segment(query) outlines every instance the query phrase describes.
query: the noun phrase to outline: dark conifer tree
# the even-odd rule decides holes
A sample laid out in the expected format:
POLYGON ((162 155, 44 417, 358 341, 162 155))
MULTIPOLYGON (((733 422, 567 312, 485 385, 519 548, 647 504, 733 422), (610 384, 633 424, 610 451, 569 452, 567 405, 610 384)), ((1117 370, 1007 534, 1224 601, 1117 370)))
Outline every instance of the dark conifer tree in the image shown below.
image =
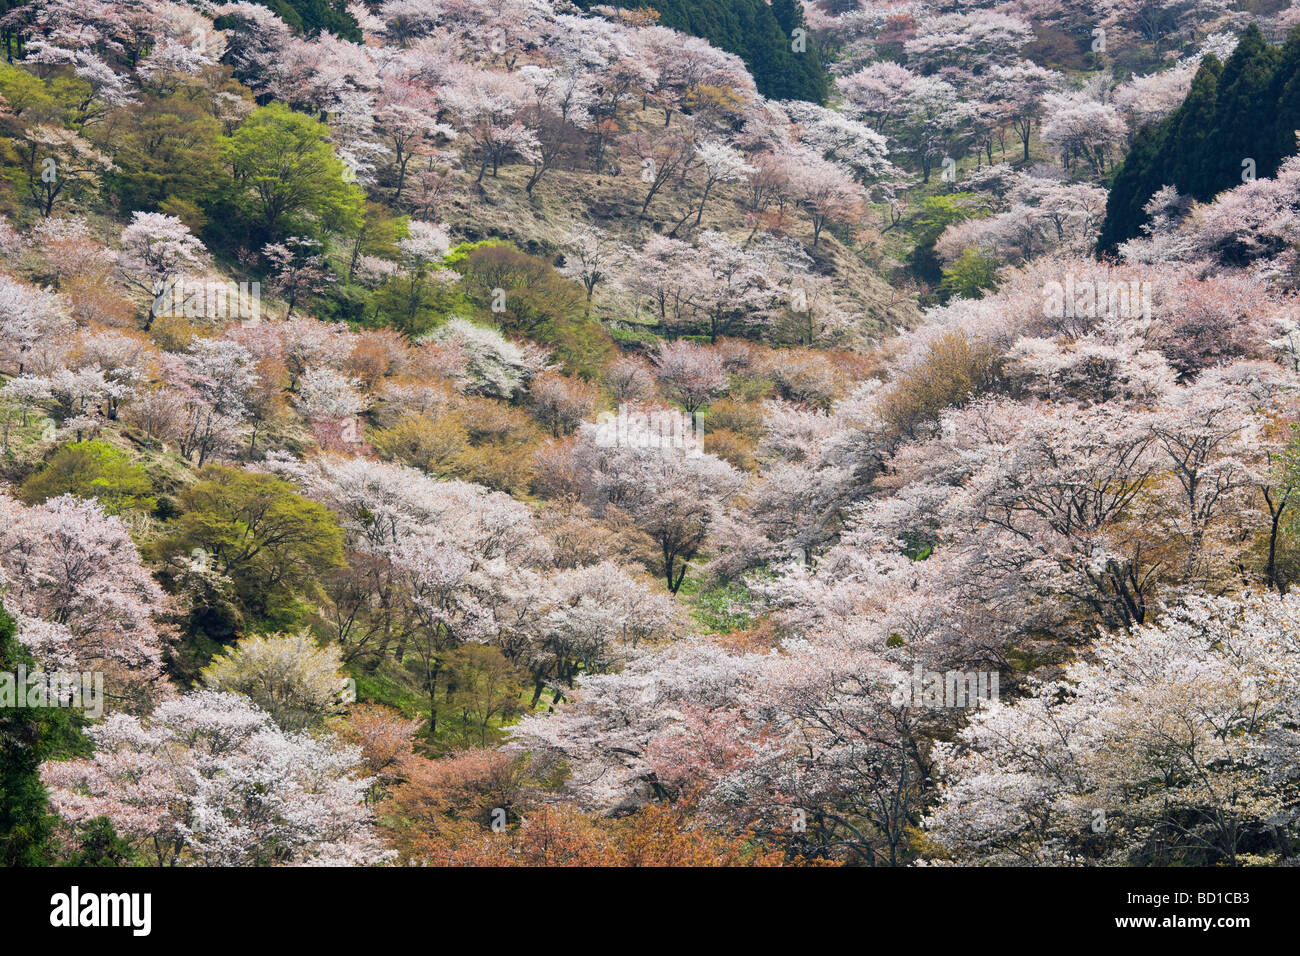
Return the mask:
POLYGON ((1273 176, 1284 157, 1297 153, 1296 130, 1300 129, 1300 28, 1294 31, 1282 47, 1270 46, 1254 24, 1246 29, 1231 57, 1223 65, 1212 55, 1205 56, 1182 105, 1161 123, 1140 132, 1123 164, 1115 172, 1098 244, 1099 254, 1114 254, 1119 244, 1140 234, 1147 217, 1142 208, 1156 191, 1169 184, 1198 201, 1208 201, 1221 192, 1241 184, 1246 169, 1258 177, 1273 176))
POLYGON ((1268 43, 1253 22, 1243 34, 1236 49, 1225 65, 1218 81, 1215 108, 1216 125, 1191 142, 1200 155, 1200 169, 1190 193, 1198 198, 1209 198, 1221 190, 1240 183, 1245 159, 1249 160, 1257 176, 1273 175, 1276 163, 1268 161, 1274 138, 1268 134, 1275 124, 1276 104, 1269 94, 1281 51, 1268 43))
MULTIPOLYGON (((740 56, 753 77, 758 91, 770 99, 794 99, 824 103, 829 89, 825 68, 814 44, 806 36, 796 45, 793 32, 805 28, 801 8, 791 0, 777 0, 771 5, 765 0, 614 0, 612 5, 626 8, 653 7, 660 15, 659 24, 708 40, 714 46, 740 56)), ((595 5, 599 0, 576 0, 585 9, 595 5)))
MULTIPOLYGON (((1215 134, 1220 124, 1217 109, 1219 79, 1224 67, 1212 55, 1205 58, 1182 105, 1170 118, 1169 133, 1163 138, 1160 151, 1155 158, 1155 175, 1145 177, 1146 185, 1158 179, 1157 189, 1164 184, 1174 185, 1183 193, 1199 199, 1208 198, 1214 191, 1213 172, 1219 162, 1219 156, 1206 156, 1207 149, 1219 152, 1215 134)), ((1149 194, 1141 199, 1144 204, 1149 194)))
MULTIPOLYGON (((49 812, 47 795, 39 775, 40 764, 51 756, 68 752, 79 736, 71 711, 59 708, 0 706, 0 866, 45 866, 51 863, 49 841, 54 819, 49 812)), ((30 674, 35 665, 28 651, 18 640, 13 619, 0 608, 0 674, 7 674, 16 681, 20 666, 30 674)))
POLYGON ((1281 49, 1270 89, 1269 101, 1276 104, 1276 115, 1272 122, 1273 132, 1268 150, 1261 150, 1260 165, 1274 172, 1283 159, 1297 152, 1296 130, 1300 130, 1300 27, 1296 27, 1288 37, 1281 49))

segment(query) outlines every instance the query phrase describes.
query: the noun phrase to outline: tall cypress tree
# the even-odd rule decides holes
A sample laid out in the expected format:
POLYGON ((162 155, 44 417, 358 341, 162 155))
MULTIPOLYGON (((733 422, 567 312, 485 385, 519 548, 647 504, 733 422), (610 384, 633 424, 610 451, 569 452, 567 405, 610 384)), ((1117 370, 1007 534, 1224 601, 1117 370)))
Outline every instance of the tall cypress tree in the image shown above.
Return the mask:
POLYGON ((1257 25, 1250 23, 1218 79, 1215 112, 1216 126, 1195 146, 1202 146, 1200 174, 1191 193, 1201 199, 1208 199, 1221 190, 1240 183, 1245 159, 1254 161, 1256 175, 1272 175, 1276 164, 1270 162, 1274 138, 1269 133, 1274 127, 1276 116, 1276 102, 1270 95, 1281 51, 1267 43, 1257 25))
POLYGON ((1151 195, 1164 184, 1155 181, 1159 172, 1156 161, 1169 128, 1168 121, 1149 125, 1139 131, 1125 161, 1115 174, 1107 200, 1106 213, 1099 236, 1098 249, 1102 255, 1114 255, 1119 243, 1137 234, 1145 218, 1143 207, 1151 195))
MULTIPOLYGON (((1224 68, 1214 56, 1205 57, 1182 105, 1170 118, 1169 131, 1163 139, 1159 153, 1155 159, 1155 175, 1146 177, 1146 185, 1158 178, 1165 184, 1174 185, 1183 193, 1199 199, 1209 198, 1214 192, 1213 175, 1218 164, 1218 147, 1216 132, 1219 125, 1217 109, 1219 78, 1224 68), (1206 156, 1206 150, 1214 151, 1216 156, 1206 156)), ((1141 199, 1143 203, 1149 198, 1149 194, 1141 199)))
MULTIPOLYGON (((40 763, 51 757, 74 749, 79 736, 72 713, 65 709, 0 706, 0 866, 32 866, 50 864, 49 841, 53 820, 49 812, 47 794, 39 776, 40 763)), ((0 672, 15 675, 20 666, 31 672, 35 665, 26 648, 18 641, 13 619, 0 608, 0 672)))
POLYGON ((1276 171, 1283 158, 1297 153, 1296 131, 1300 129, 1300 26, 1292 31, 1281 49, 1270 90, 1270 101, 1276 104, 1276 117, 1273 123, 1274 131, 1267 151, 1261 150, 1260 165, 1270 171, 1268 175, 1276 171))
POLYGON ((259 4, 268 8, 293 28, 310 36, 316 36, 323 30, 328 31, 343 39, 358 43, 363 39, 358 23, 348 10, 344 0, 256 0, 259 4))
POLYGON ((1114 176, 1098 244, 1098 253, 1112 255, 1120 243, 1138 235, 1147 218, 1142 208, 1153 193, 1165 185, 1173 185, 1183 194, 1204 202, 1243 182, 1244 160, 1253 160, 1255 177, 1274 176, 1283 159, 1298 152, 1296 133, 1300 128, 1300 27, 1294 29, 1283 46, 1271 46, 1253 23, 1244 31, 1229 61, 1221 65, 1211 54, 1204 58, 1183 104, 1162 123, 1140 132, 1130 152, 1114 176))
POLYGON ((1166 185, 1172 185, 1187 194, 1203 179, 1206 161, 1202 155, 1215 120, 1218 79, 1224 67, 1211 53, 1203 59, 1186 98, 1180 107, 1158 124, 1151 124, 1141 130, 1124 161, 1115 173, 1107 201, 1107 212, 1099 234, 1098 253, 1113 256, 1120 243, 1137 236, 1147 218, 1142 208, 1156 191, 1166 185))
POLYGON ((794 29, 804 26, 804 22, 801 5, 795 0, 771 0, 770 7, 782 30, 787 35, 793 34, 794 29))

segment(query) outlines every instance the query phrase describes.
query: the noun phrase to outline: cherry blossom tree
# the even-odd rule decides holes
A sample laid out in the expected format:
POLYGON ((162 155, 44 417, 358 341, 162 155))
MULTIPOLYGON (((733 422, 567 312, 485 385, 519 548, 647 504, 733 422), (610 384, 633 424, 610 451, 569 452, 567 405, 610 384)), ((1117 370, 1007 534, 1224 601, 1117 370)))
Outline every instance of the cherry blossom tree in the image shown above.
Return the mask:
POLYGON ((951 13, 923 19, 919 22, 916 36, 904 44, 909 63, 921 64, 928 73, 947 67, 978 75, 982 74, 994 66, 1003 65, 1015 59, 1021 49, 1034 35, 1028 23, 1005 14, 987 10, 975 10, 968 13, 951 13))
POLYGON ((801 143, 820 154, 822 158, 848 168, 859 181, 864 183, 886 176, 892 168, 887 159, 888 151, 885 138, 871 128, 846 116, 842 113, 807 103, 787 102, 782 107, 796 125, 796 135, 801 143))
POLYGON ((1044 112, 1044 96, 1060 82, 1060 75, 1026 60, 996 67, 992 70, 985 95, 989 101, 998 104, 1021 140, 1024 161, 1028 162, 1030 158, 1029 148, 1035 124, 1040 122, 1044 112))
POLYGON ((721 355, 715 350, 692 344, 683 339, 668 343, 662 343, 653 357, 655 377, 666 394, 681 405, 692 416, 703 406, 726 389, 728 380, 723 368, 721 355))
POLYGON ((579 475, 581 495, 598 516, 613 508, 628 513, 637 527, 655 542, 657 553, 652 563, 670 591, 676 594, 693 559, 704 544, 725 503, 740 490, 742 479, 735 469, 722 460, 689 447, 663 447, 663 442, 637 439, 609 444, 600 440, 597 426, 586 424, 580 429, 578 441, 572 450, 575 474, 579 475))
POLYGON ((165 355, 163 364, 165 378, 180 394, 185 404, 186 420, 178 437, 181 453, 187 457, 196 456, 199 467, 232 444, 249 413, 249 395, 257 381, 256 364, 249 350, 233 341, 201 339, 196 341, 185 355, 165 355))
POLYGON ((450 344, 464 350, 468 363, 466 371, 471 383, 470 389, 481 394, 508 397, 521 390, 531 378, 546 365, 545 354, 537 346, 515 344, 493 329, 475 324, 463 319, 454 318, 433 332, 432 341, 442 344, 450 344))
POLYGON ((107 815, 120 836, 130 841, 158 865, 236 866, 281 864, 374 865, 390 858, 373 828, 365 797, 371 779, 360 775, 360 750, 335 743, 333 738, 286 733, 244 696, 203 690, 162 703, 147 719, 117 714, 89 732, 96 747, 93 757, 43 765, 43 776, 59 815, 76 822, 107 815))
POLYGON ((393 202, 400 202, 406 185, 408 169, 413 157, 430 154, 432 140, 438 135, 453 135, 454 131, 448 126, 437 121, 441 108, 432 93, 419 85, 400 80, 384 85, 375 107, 374 120, 392 151, 395 176, 393 202))
POLYGON ((157 316, 164 303, 170 308, 171 286, 184 276, 185 271, 203 267, 206 249, 185 224, 175 217, 159 213, 134 212, 129 225, 123 229, 119 239, 122 249, 118 262, 118 271, 128 284, 150 295, 154 300, 150 313, 150 321, 157 316))
POLYGON ((855 109, 873 122, 876 129, 888 132, 892 130, 906 113, 906 95, 915 76, 908 68, 887 60, 870 64, 854 73, 837 79, 836 84, 855 109))
POLYGON ((441 89, 441 101, 457 120, 457 124, 475 144, 479 155, 479 167, 476 182, 481 183, 489 165, 496 176, 502 162, 516 154, 529 163, 538 157, 539 144, 536 135, 524 126, 518 116, 526 105, 531 92, 526 81, 513 76, 494 72, 465 69, 441 89))
POLYGON ((1109 158, 1125 144, 1126 132, 1123 121, 1115 107, 1092 98, 1085 93, 1065 94, 1047 93, 1044 98, 1044 110, 1048 117, 1041 130, 1042 140, 1058 149, 1067 170, 1078 157, 1085 160, 1094 174, 1099 176, 1105 173, 1109 158))
POLYGON ((1276 860, 1296 827, 1295 778, 1285 754, 1293 744, 1297 608, 1291 599, 1245 594, 1239 597, 1197 598, 1132 631, 1107 634, 1095 645, 1093 661, 1069 664, 1064 680, 1037 684, 1025 699, 981 708, 955 744, 938 746, 941 803, 926 819, 927 830, 939 851, 958 861, 991 864, 1147 864, 1192 863, 1238 865, 1246 859, 1276 860))
POLYGON ((594 413, 598 394, 595 388, 577 379, 568 378, 555 372, 547 371, 534 378, 529 387, 529 402, 534 414, 551 432, 554 437, 570 432, 594 413))
POLYGON ((262 251, 270 266, 269 289, 276 294, 284 296, 287 304, 285 319, 289 319, 297 302, 319 292, 336 279, 329 270, 325 258, 318 251, 322 244, 307 237, 294 236, 288 238, 282 243, 267 244, 262 251))
POLYGON ((566 244, 571 251, 567 253, 559 271, 561 275, 581 283, 586 291, 586 315, 590 315, 592 299, 596 286, 618 273, 629 257, 630 251, 626 246, 614 240, 605 231, 592 226, 582 225, 571 234, 566 244))
POLYGON ((47 341, 72 326, 72 320, 68 317, 66 301, 53 291, 36 288, 5 275, 0 275, 0 354, 20 376, 24 372, 32 349, 40 343, 47 341))
POLYGON ((70 652, 81 668, 104 668, 110 680, 110 691, 120 700, 137 703, 158 691, 164 636, 152 616, 165 605, 163 594, 142 562, 121 518, 105 515, 97 503, 64 495, 30 508, 0 495, 0 511, 4 517, 0 540, 0 575, 6 588, 6 601, 21 613, 67 629, 70 652))
POLYGON ((843 224, 850 223, 860 216, 863 197, 862 189, 841 166, 825 161, 805 150, 792 150, 787 160, 787 172, 791 190, 808 213, 812 226, 812 247, 817 246, 824 228, 830 223, 843 224))

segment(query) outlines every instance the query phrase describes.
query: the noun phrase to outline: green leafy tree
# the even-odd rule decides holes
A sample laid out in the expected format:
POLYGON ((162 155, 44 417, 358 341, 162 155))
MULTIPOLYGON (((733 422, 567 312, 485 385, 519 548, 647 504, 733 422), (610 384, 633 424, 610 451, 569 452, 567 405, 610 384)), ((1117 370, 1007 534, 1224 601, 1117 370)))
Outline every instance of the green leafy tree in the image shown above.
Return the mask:
POLYGON ((358 263, 362 255, 393 259, 399 256, 398 240, 404 237, 407 229, 407 217, 394 217, 387 207, 382 204, 367 200, 364 204, 362 218, 358 229, 353 237, 349 254, 348 280, 352 279, 358 263))
POLYGON ((347 170, 328 141, 329 128, 320 121, 296 112, 277 102, 256 110, 231 136, 221 140, 220 154, 229 167, 234 187, 234 205, 247 226, 254 231, 258 247, 269 241, 277 241, 290 234, 317 236, 329 231, 353 233, 362 226, 364 195, 356 185, 347 181, 347 170))
MULTIPOLYGON (((165 205, 200 208, 212 198, 213 185, 221 180, 221 124, 191 91, 182 90, 165 97, 148 97, 129 111, 123 121, 124 129, 119 132, 114 160, 117 170, 108 177, 109 189, 119 200, 124 210, 158 211, 165 205)), ((187 220, 196 232, 204 223, 187 220)))
POLYGON ((4 100, 8 113, 14 121, 29 122, 47 122, 52 120, 62 123, 66 116, 66 110, 49 89, 46 83, 32 73, 10 63, 0 63, 0 95, 4 100))
POLYGON ((439 688, 434 700, 430 726, 438 743, 448 750, 490 746, 502 738, 501 727, 523 712, 522 696, 527 676, 506 658, 499 649, 488 645, 468 644, 446 653, 439 672, 439 688))
POLYGON ((465 277, 462 284, 471 301, 483 311, 485 317, 510 332, 526 336, 550 348, 567 373, 593 378, 613 357, 612 341, 599 322, 586 316, 586 300, 582 287, 559 274, 550 263, 505 244, 481 244, 461 258, 454 252, 445 260, 465 277))
POLYGON ((207 466, 199 474, 199 480, 179 495, 180 513, 159 545, 162 555, 189 565, 193 560, 232 581, 235 600, 247 616, 276 624, 293 622, 299 615, 297 604, 300 595, 313 590, 322 575, 343 565, 343 534, 331 512, 296 493, 295 486, 279 477, 222 466, 207 466))
POLYGON ((944 269, 940 290, 942 297, 958 296, 969 299, 979 298, 984 291, 995 290, 997 286, 996 277, 997 262, 975 248, 966 248, 948 268, 944 269))
POLYGON ((346 677, 338 647, 331 645, 321 647, 305 632, 249 636, 212 661, 202 672, 202 680, 208 688, 218 691, 243 694, 269 713, 280 728, 293 731, 319 726, 328 717, 341 712, 346 677))
POLYGON ((918 278, 935 286, 942 281, 942 269, 935 251, 935 243, 948 225, 972 218, 974 205, 979 198, 970 193, 958 192, 944 195, 927 197, 921 201, 917 214, 910 228, 910 232, 914 247, 909 256, 909 264, 912 271, 918 278))
POLYGON ((84 441, 63 446, 50 459, 41 470, 29 477, 20 488, 20 497, 29 504, 36 504, 63 494, 71 494, 81 498, 98 500, 108 514, 119 514, 134 510, 152 510, 156 505, 150 480, 144 468, 132 462, 124 452, 104 442, 84 441))

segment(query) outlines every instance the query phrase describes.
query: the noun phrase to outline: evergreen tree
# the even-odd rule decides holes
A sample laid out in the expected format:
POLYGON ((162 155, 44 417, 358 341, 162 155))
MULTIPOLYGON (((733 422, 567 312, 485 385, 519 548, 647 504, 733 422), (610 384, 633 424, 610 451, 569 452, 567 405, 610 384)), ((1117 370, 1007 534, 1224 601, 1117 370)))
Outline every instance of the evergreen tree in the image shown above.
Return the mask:
POLYGON ((1274 137, 1265 134, 1272 129, 1276 120, 1276 101, 1269 96, 1281 54, 1280 48, 1269 45, 1253 22, 1243 34, 1235 51, 1224 66, 1218 81, 1214 109, 1216 124, 1200 141, 1192 140, 1191 149, 1202 149, 1200 173, 1190 194, 1207 199, 1222 189, 1241 181, 1243 159, 1254 160, 1256 175, 1273 175, 1276 164, 1263 162, 1262 150, 1270 153, 1274 137))
POLYGON ((66 860, 66 865, 74 867, 110 867, 130 865, 135 861, 136 855, 131 845, 118 836, 112 823, 107 817, 96 817, 77 829, 77 847, 66 860))
POLYGON ((1296 131, 1300 129, 1300 26, 1289 35, 1280 52, 1269 94, 1269 102, 1276 104, 1276 116, 1274 120, 1272 142, 1267 150, 1261 150, 1260 165, 1275 171, 1283 159, 1297 151, 1296 131))
POLYGON ((772 0, 770 7, 773 14, 785 34, 790 36, 796 28, 803 27, 804 23, 801 5, 795 0, 772 0))
POLYGON ((1125 161, 1116 172, 1107 199, 1106 215, 1100 233, 1098 245, 1102 254, 1113 254, 1121 242, 1137 234, 1144 219, 1143 205, 1164 183, 1154 182, 1159 172, 1155 162, 1168 131, 1167 123, 1146 125, 1138 134, 1125 161))
MULTIPOLYGON (((1218 119, 1217 110, 1219 78, 1224 67, 1211 54, 1204 59, 1183 104, 1169 119, 1169 132, 1164 138, 1154 164, 1162 181, 1151 192, 1168 182, 1184 193, 1199 199, 1209 198, 1215 190, 1214 170, 1220 156, 1207 157, 1206 150, 1217 151, 1218 119)), ((1147 175, 1145 185, 1150 188, 1153 177, 1147 175)), ((1149 193, 1142 198, 1143 205, 1149 197, 1149 193)))
POLYGON ((1139 234, 1147 218, 1142 207, 1157 190, 1168 184, 1194 199, 1207 202, 1220 192, 1241 184, 1248 169, 1257 177, 1273 176, 1283 159, 1297 152, 1296 132, 1300 127, 1300 27, 1293 31, 1283 46, 1271 46, 1253 23, 1243 33, 1234 52, 1224 65, 1211 55, 1206 55, 1181 106, 1161 123, 1142 130, 1114 178, 1097 250, 1103 254, 1113 254, 1120 243, 1139 234))
POLYGON ((358 23, 348 10, 345 0, 257 0, 259 4, 270 9, 287 24, 302 33, 312 36, 318 35, 323 30, 330 32, 343 39, 358 43, 363 39, 358 23))
MULTIPOLYGON (((0 866, 47 866, 51 861, 49 842, 54 818, 49 812, 47 794, 38 774, 43 760, 72 752, 80 736, 72 711, 60 708, 16 707, 0 698, 0 866)), ((0 673, 15 681, 20 666, 30 674, 36 666, 26 648, 17 640, 15 622, 0 607, 0 673)))

